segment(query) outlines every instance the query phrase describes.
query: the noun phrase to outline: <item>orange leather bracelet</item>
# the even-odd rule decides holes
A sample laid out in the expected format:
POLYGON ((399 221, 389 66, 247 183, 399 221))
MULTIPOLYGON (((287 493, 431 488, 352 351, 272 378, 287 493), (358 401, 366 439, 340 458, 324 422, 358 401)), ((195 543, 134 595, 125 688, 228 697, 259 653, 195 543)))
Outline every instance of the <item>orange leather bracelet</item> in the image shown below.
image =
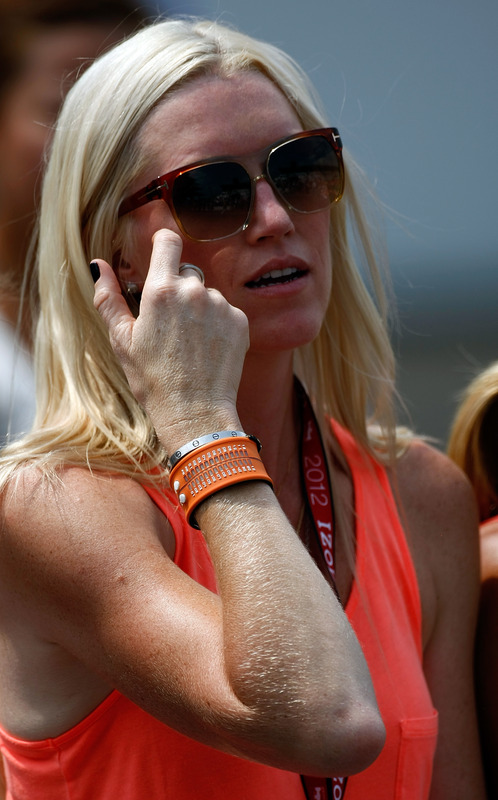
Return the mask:
POLYGON ((254 480, 262 480, 274 486, 259 456, 258 444, 248 436, 230 436, 209 444, 198 447, 186 457, 179 460, 170 470, 170 484, 185 512, 188 521, 194 527, 199 527, 192 515, 197 506, 214 493, 238 483, 254 480))

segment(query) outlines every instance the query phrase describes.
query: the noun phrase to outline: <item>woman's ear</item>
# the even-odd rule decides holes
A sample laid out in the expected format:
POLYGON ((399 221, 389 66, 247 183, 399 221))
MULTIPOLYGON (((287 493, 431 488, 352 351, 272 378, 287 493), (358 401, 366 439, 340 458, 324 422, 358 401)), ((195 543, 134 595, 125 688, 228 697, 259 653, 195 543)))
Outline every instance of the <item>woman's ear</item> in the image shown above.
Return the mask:
POLYGON ((131 264, 123 258, 122 251, 118 250, 113 254, 112 261, 112 266, 115 273, 119 281, 122 283, 128 280, 131 280, 131 275, 133 271, 131 264))
POLYGON ((135 317, 138 316, 141 297, 141 290, 142 288, 134 278, 135 277, 134 270, 131 264, 123 259, 121 249, 114 253, 112 260, 112 267, 119 281, 123 295, 131 311, 135 317))

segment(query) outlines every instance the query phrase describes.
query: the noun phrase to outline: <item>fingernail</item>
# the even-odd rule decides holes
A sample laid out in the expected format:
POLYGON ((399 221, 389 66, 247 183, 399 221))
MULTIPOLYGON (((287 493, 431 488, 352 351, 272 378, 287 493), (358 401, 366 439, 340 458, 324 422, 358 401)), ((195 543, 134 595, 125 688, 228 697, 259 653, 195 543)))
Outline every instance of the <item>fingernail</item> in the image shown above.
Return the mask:
POLYGON ((94 284, 95 284, 100 277, 100 270, 99 266, 96 262, 92 261, 89 266, 90 266, 90 270, 94 284))

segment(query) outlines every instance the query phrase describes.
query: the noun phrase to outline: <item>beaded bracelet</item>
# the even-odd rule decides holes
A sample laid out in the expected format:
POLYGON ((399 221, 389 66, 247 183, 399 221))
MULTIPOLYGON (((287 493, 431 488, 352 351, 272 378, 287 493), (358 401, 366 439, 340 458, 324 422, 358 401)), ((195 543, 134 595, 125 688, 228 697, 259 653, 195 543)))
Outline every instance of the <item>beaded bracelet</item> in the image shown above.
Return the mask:
POLYGON ((199 504, 216 492, 238 483, 253 480, 263 480, 271 486, 274 486, 259 457, 260 443, 255 438, 243 433, 232 435, 236 432, 221 432, 218 439, 213 440, 213 434, 208 435, 209 442, 202 444, 197 444, 193 449, 190 443, 180 450, 187 450, 187 455, 180 456, 170 468, 170 484, 186 514, 187 520, 192 526, 199 528, 192 514, 199 504))

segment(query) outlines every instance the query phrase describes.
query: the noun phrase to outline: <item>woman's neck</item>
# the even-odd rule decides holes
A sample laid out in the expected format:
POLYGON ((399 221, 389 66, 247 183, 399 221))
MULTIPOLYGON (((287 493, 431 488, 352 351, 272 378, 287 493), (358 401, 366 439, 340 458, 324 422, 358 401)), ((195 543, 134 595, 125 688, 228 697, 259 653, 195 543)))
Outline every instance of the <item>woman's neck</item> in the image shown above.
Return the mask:
POLYGON ((262 456, 266 468, 273 480, 278 495, 291 488, 294 492, 299 489, 300 481, 299 452, 300 418, 295 396, 292 353, 266 355, 248 354, 238 394, 238 410, 243 428, 260 439, 263 447, 262 456))

